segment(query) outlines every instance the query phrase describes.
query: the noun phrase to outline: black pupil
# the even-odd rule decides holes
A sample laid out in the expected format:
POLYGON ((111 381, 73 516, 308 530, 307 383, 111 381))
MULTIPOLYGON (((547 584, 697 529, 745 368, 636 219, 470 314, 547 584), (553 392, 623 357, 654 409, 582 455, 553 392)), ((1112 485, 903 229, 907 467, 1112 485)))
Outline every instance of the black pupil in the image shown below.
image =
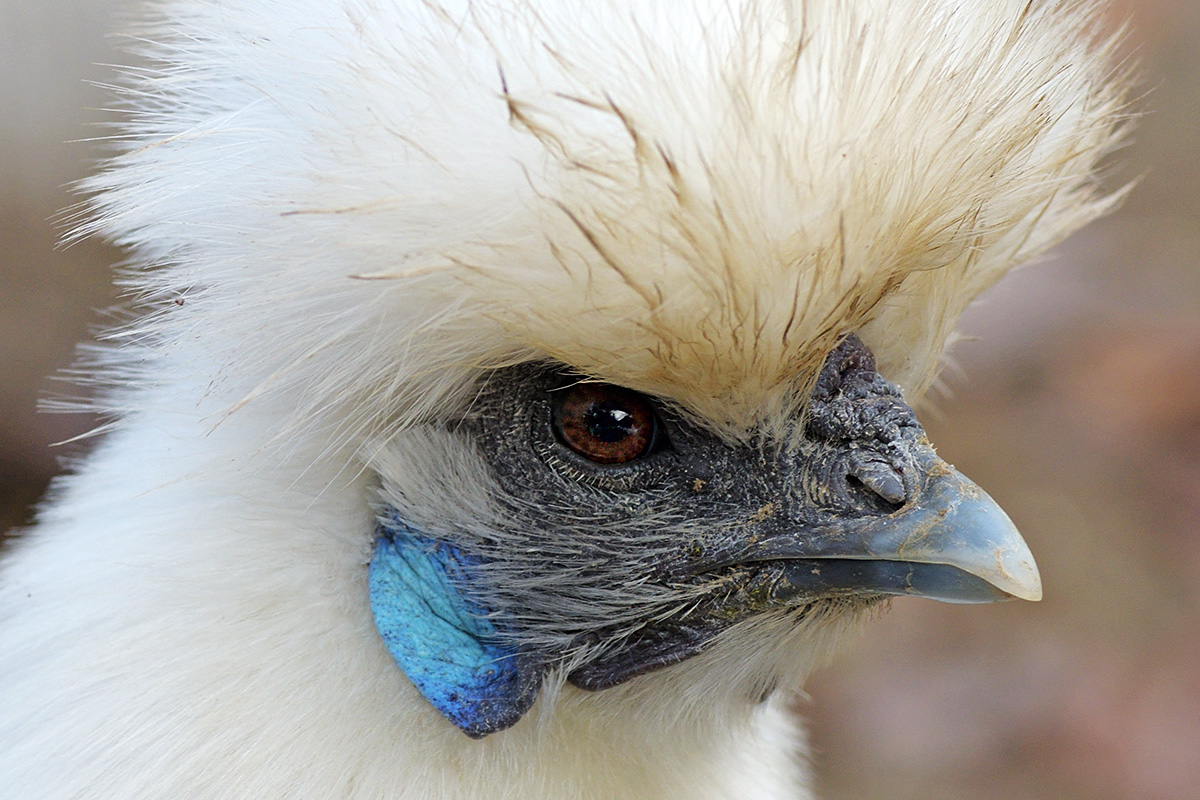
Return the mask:
POLYGON ((602 403, 595 403, 586 411, 585 420, 589 433, 598 440, 607 443, 617 443, 631 436, 634 432, 634 416, 623 409, 602 403))

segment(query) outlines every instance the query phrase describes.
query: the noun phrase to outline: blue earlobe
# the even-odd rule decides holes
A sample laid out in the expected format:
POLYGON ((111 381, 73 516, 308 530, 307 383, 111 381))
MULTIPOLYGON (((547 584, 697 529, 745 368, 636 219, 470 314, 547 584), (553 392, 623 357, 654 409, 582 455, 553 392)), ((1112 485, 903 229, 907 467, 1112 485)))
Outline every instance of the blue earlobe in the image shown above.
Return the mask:
POLYGON ((543 670, 510 647, 500 644, 496 626, 482 607, 464 597, 462 589, 469 586, 479 561, 453 546, 424 536, 392 515, 381 519, 379 534, 369 572, 370 603, 377 628, 395 662, 434 707, 467 735, 478 738, 514 725, 535 701, 543 670))

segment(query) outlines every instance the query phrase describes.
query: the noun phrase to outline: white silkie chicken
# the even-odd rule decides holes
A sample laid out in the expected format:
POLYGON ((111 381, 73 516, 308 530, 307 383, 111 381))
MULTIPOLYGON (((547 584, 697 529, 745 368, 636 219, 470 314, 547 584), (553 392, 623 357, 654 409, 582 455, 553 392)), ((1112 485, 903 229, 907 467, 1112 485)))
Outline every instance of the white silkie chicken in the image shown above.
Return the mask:
POLYGON ((153 66, 130 76, 123 150, 94 181, 93 231, 131 248, 137 265, 125 278, 147 312, 111 337, 97 368, 113 428, 4 558, 0 592, 0 792, 8 800, 181 798, 779 800, 807 797, 801 741, 786 705, 805 677, 873 606, 898 593, 967 602, 1040 597, 1040 579, 1026 545, 991 499, 936 456, 908 405, 930 384, 960 311, 980 291, 1112 205, 1095 183, 1096 162, 1119 141, 1125 84, 1092 3, 1080 0, 167 0, 137 35, 153 66))

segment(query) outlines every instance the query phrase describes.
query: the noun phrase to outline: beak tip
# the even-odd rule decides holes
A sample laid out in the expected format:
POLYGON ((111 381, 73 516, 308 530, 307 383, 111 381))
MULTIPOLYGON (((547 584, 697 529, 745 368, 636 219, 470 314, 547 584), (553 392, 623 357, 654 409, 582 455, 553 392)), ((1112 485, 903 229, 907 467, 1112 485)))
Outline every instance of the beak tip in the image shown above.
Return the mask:
POLYGON ((928 506, 937 512, 937 523, 926 529, 928 538, 922 540, 922 558, 914 559, 947 564, 958 568, 990 584, 998 593, 995 599, 1041 600, 1043 593, 1039 571, 1031 551, 1011 520, 995 501, 976 485, 952 468, 946 467, 930 494, 934 501, 928 506))
POLYGON ((990 524, 981 526, 983 533, 995 543, 994 563, 990 569, 979 569, 976 574, 993 584, 997 588, 1017 599, 1036 602, 1042 600, 1043 592, 1040 573, 1030 549, 1006 514, 986 495, 979 501, 981 506, 986 505, 986 513, 978 516, 990 518, 990 524))
POLYGON ((1026 583, 1017 588, 1005 589, 1013 598, 1033 602, 1037 602, 1042 599, 1043 593, 1040 581, 1030 584, 1026 583))
POLYGON ((1044 595, 1039 572, 1031 557, 1020 560, 1016 567, 1003 569, 1005 579, 1000 587, 1015 598, 1035 602, 1040 601, 1044 595))
POLYGON ((989 537, 995 544, 994 555, 995 561, 990 575, 982 575, 1000 589, 1015 598, 1034 602, 1042 600, 1043 592, 1040 573, 1030 549, 1011 520, 990 497, 984 495, 980 499, 981 504, 991 504, 985 517, 990 517, 990 524, 985 526, 989 533, 989 537))

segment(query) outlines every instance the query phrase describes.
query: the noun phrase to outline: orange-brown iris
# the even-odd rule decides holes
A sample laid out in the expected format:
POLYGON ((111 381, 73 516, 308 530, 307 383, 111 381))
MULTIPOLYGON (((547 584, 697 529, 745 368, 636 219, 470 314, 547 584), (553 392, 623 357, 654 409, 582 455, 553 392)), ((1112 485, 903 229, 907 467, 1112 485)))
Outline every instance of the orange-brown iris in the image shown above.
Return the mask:
POLYGON ((612 385, 602 384, 578 384, 554 393, 553 423, 562 442, 585 458, 601 464, 617 464, 626 463, 645 455, 653 445, 655 429, 655 413, 649 401, 638 393, 612 385))

